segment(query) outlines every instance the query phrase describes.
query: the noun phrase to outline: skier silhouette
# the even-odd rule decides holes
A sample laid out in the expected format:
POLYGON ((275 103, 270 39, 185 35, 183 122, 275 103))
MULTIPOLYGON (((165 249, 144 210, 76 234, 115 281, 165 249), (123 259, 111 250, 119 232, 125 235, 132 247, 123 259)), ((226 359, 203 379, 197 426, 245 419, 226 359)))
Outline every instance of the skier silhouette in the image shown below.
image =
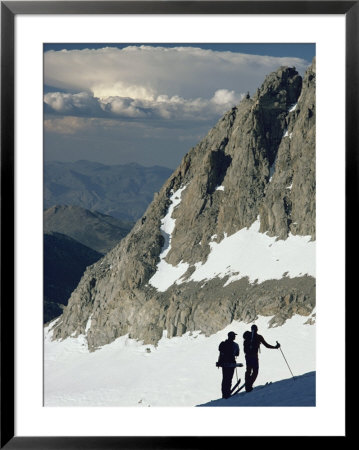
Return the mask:
POLYGON ((220 342, 219 348, 220 356, 219 354, 218 366, 222 368, 222 382, 221 386, 222 394, 222 398, 229 398, 231 391, 232 380, 235 368, 235 366, 230 367, 226 367, 226 364, 231 364, 236 362, 235 359, 239 354, 239 348, 238 343, 234 342, 236 334, 232 331, 228 333, 228 340, 220 342))
POLYGON ((259 368, 258 351, 261 343, 268 348, 273 349, 277 349, 281 346, 278 342, 276 346, 269 345, 261 335, 257 334, 258 328, 256 325, 252 325, 251 332, 247 331, 243 334, 244 341, 243 345, 245 356, 246 361, 245 384, 245 388, 247 392, 253 391, 253 384, 256 379, 258 375, 259 368))

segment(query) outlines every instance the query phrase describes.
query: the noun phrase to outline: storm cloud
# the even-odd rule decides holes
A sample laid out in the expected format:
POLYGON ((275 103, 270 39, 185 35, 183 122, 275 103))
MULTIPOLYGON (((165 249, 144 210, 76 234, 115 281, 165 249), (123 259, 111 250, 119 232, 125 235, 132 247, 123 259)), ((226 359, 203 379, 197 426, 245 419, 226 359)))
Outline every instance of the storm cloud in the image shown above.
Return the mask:
POLYGON ((141 154, 146 154, 142 161, 151 161, 149 154, 153 154, 153 163, 174 167, 188 150, 188 144, 195 145, 198 138, 211 128, 224 113, 239 102, 248 91, 252 95, 268 74, 282 65, 293 66, 303 73, 309 62, 298 58, 251 55, 228 51, 222 51, 190 47, 168 47, 145 45, 132 45, 124 48, 108 47, 93 49, 50 51, 44 52, 44 82, 46 87, 44 96, 45 156, 53 159, 62 158, 58 151, 61 145, 61 136, 67 136, 66 143, 75 159, 77 152, 83 158, 87 147, 88 157, 101 162, 101 157, 94 149, 94 142, 101 142, 101 155, 107 154, 106 162, 122 163, 133 155, 141 161, 141 154), (130 143, 129 128, 133 133, 133 139, 130 143))

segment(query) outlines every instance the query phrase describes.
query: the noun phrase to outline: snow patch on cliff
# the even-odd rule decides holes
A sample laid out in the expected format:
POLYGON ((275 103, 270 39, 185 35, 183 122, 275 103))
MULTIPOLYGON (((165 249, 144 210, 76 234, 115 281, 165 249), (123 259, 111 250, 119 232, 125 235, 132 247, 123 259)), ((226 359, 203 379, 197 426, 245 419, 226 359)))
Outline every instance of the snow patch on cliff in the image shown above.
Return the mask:
POLYGON ((281 279, 285 273, 290 278, 307 275, 315 277, 315 242, 311 240, 311 236, 299 236, 290 234, 286 240, 279 240, 275 237, 271 237, 266 234, 259 232, 260 223, 257 219, 251 227, 242 229, 230 236, 226 236, 220 243, 210 241, 211 251, 205 263, 195 263, 195 270, 187 281, 201 281, 216 278, 229 277, 225 285, 242 278, 247 277, 251 283, 256 281, 260 283, 267 280, 276 279, 281 279))
POLYGON ((166 215, 161 221, 161 228, 160 226, 161 233, 164 238, 165 242, 160 255, 160 262, 158 263, 156 272, 149 281, 150 284, 162 292, 166 291, 173 283, 184 275, 190 265, 180 262, 176 267, 164 261, 171 248, 172 233, 173 233, 175 226, 175 219, 172 218, 172 214, 175 208, 180 204, 182 192, 186 189, 186 186, 179 189, 174 193, 172 189, 172 194, 170 198, 171 202, 166 215))

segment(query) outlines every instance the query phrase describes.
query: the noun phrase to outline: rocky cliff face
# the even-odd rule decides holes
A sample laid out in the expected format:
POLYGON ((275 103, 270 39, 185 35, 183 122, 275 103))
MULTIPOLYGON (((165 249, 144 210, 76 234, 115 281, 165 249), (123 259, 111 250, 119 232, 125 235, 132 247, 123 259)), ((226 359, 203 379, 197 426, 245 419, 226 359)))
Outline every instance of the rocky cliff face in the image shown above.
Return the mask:
POLYGON ((313 62, 303 80, 293 68, 282 67, 268 76, 252 98, 246 98, 224 116, 202 141, 185 156, 181 164, 159 191, 143 216, 121 243, 86 271, 55 328, 54 339, 65 338, 73 334, 86 333, 90 349, 95 349, 125 334, 148 343, 157 343, 165 329, 170 337, 196 329, 211 335, 234 320, 253 321, 259 314, 273 316, 273 325, 282 323, 293 314, 309 315, 315 306, 315 280, 313 271, 305 268, 313 264, 313 252, 306 253, 315 240, 315 66, 313 62), (277 271, 276 264, 282 264, 277 271))

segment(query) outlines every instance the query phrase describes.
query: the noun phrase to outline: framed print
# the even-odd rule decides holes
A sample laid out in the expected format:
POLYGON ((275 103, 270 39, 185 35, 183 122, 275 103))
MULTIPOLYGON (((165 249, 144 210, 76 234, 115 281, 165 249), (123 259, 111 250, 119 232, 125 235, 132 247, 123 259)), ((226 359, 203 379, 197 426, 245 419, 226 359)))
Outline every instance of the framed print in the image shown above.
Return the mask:
POLYGON ((358 1, 295 1, 202 1, 26 2, 8 1, 1 6, 1 448, 198 448, 244 437, 346 437, 346 294, 354 277, 349 244, 350 211, 357 200, 358 46, 358 1))

